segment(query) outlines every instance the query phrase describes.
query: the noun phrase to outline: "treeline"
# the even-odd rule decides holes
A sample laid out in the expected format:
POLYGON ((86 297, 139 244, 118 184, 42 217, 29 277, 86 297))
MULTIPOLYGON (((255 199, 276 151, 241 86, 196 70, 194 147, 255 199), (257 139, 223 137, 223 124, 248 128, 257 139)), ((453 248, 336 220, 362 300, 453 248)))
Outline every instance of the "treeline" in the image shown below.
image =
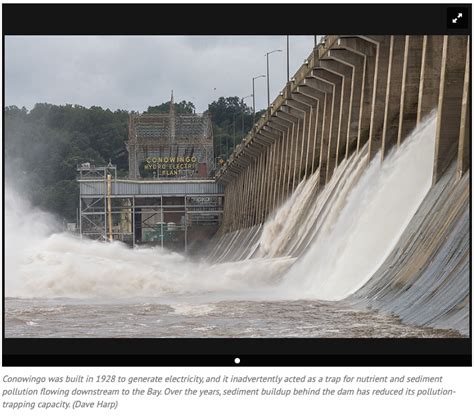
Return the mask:
POLYGON ((87 108, 76 105, 59 106, 41 103, 28 112, 25 108, 13 106, 7 107, 4 114, 5 136, 5 158, 6 181, 18 183, 33 204, 53 213, 69 221, 75 221, 79 192, 76 167, 81 162, 107 163, 110 158, 124 175, 127 169, 127 155, 124 142, 127 137, 128 112, 123 110, 112 111, 96 107, 87 108))
MULTIPOLYGON (((211 114, 211 119, 213 123, 213 131, 215 152, 215 156, 224 160, 228 158, 236 145, 240 143, 243 138, 253 126, 253 114, 252 109, 245 104, 242 100, 237 97, 221 97, 216 101, 212 102, 208 107, 208 110, 211 114)), ((256 121, 264 112, 264 110, 257 112, 255 117, 256 121)))
MULTIPOLYGON (((128 176, 128 155, 125 145, 128 134, 128 111, 124 110, 113 111, 95 106, 88 108, 77 105, 55 105, 44 103, 38 103, 30 110, 13 106, 6 107, 4 111, 5 143, 4 147, 6 182, 13 183, 25 192, 33 205, 38 206, 68 221, 75 221, 79 192, 76 168, 81 162, 90 162, 97 165, 106 164, 110 161, 117 166, 119 176, 128 176)), ((236 97, 220 98, 211 104, 206 112, 210 112, 213 125, 215 158, 226 159, 234 147, 251 127, 253 123, 253 116, 250 108, 236 97)), ((195 106, 190 102, 182 101, 174 105, 177 114, 189 114, 195 112, 195 106)), ((147 112, 169 112, 169 101, 160 105, 148 107, 147 112)))

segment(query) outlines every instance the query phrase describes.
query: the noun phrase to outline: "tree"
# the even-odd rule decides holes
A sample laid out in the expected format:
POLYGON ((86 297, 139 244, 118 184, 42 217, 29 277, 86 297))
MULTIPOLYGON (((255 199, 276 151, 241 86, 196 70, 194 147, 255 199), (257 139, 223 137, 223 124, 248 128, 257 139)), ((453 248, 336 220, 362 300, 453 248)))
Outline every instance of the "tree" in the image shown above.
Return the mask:
POLYGON ((21 188, 28 194, 32 203, 63 218, 74 221, 77 204, 78 187, 76 179, 77 173, 76 169, 78 164, 86 161, 98 164, 107 163, 111 158, 118 167, 118 173, 122 174, 128 173, 128 154, 124 145, 128 135, 128 111, 118 110, 114 112, 97 107, 86 108, 78 105, 54 105, 42 103, 35 105, 31 111, 13 106, 5 107, 5 158, 6 181, 21 184, 21 188))
MULTIPOLYGON (((178 103, 174 103, 174 109, 176 114, 191 114, 195 113, 195 105, 191 102, 190 102, 184 100, 178 103)), ((170 100, 160 105, 154 106, 149 106, 145 113, 169 113, 170 109, 170 100)))
POLYGON ((240 98, 236 97, 221 97, 216 101, 212 102, 208 107, 208 113, 210 113, 213 125, 214 139, 214 152, 215 156, 221 156, 227 159, 232 152, 233 146, 241 142, 242 139, 251 128, 253 123, 253 116, 251 108, 246 105, 240 98))

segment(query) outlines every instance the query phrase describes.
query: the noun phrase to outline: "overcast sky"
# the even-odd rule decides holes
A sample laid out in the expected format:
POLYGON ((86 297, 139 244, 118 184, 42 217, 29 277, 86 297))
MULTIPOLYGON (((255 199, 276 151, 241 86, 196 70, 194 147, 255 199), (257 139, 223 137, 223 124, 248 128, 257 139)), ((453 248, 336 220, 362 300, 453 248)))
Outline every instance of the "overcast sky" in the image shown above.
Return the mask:
MULTIPOLYGON (((252 77, 266 73, 266 52, 280 48, 283 52, 270 54, 270 100, 274 100, 286 82, 286 36, 6 36, 5 41, 5 95, 6 105, 24 106, 30 110, 38 101, 56 104, 77 104, 88 107, 95 105, 114 110, 123 109, 142 112, 150 105, 156 105, 169 100, 170 90, 174 90, 175 101, 187 100, 195 103, 197 112, 203 112, 209 103, 221 96, 238 96, 242 98, 252 93, 252 77)), ((314 36, 290 36, 290 78, 310 54, 314 44, 314 36)), ((267 93, 266 80, 262 78, 255 81, 256 110, 267 107, 267 93)), ((252 97, 246 99, 247 106, 252 106, 252 97)))

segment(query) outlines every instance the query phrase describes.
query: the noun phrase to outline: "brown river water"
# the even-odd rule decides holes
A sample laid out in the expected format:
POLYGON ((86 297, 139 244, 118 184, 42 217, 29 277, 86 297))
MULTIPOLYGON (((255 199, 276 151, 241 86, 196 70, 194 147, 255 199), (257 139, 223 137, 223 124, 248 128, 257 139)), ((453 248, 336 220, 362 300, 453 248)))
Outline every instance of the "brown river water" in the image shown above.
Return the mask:
POLYGON ((457 332, 404 325, 397 318, 372 311, 356 309, 341 303, 305 300, 287 301, 225 301, 195 304, 129 300, 101 301, 62 298, 58 299, 6 299, 6 337, 40 337, 59 338, 82 337, 132 338, 189 337, 300 337, 323 338, 358 338, 381 337, 404 338, 461 337, 457 332))

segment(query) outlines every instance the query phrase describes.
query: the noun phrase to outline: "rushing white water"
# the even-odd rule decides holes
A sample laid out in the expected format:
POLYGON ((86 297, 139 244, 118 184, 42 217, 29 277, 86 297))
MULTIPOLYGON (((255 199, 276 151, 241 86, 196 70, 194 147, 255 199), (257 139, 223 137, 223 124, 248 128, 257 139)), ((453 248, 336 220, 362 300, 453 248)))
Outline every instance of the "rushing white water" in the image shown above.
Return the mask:
POLYGON ((7 284, 6 295, 10 297, 72 297, 85 298, 108 297, 128 298, 137 297, 171 297, 187 295, 201 295, 213 301, 221 299, 296 299, 305 298, 335 300, 343 298, 361 287, 378 268, 392 249, 430 187, 434 149, 435 120, 433 115, 410 135, 398 151, 393 151, 382 164, 376 156, 368 166, 364 152, 341 163, 328 184, 318 192, 318 173, 299 184, 295 192, 264 227, 258 257, 245 261, 212 265, 205 262, 192 262, 181 255, 156 248, 131 249, 120 243, 104 243, 78 239, 65 233, 50 234, 51 219, 43 213, 35 211, 8 189, 6 195, 7 284), (299 255, 307 245, 307 250, 296 262, 292 256, 299 255))
POLYGON ((318 192, 319 172, 317 171, 306 181, 302 181, 298 187, 287 201, 266 223, 260 241, 260 255, 269 256, 293 255, 298 254, 299 248, 307 246, 314 238, 323 226, 327 225, 328 216, 336 217, 339 213, 345 196, 350 189, 360 177, 366 167, 366 148, 358 155, 354 155, 347 160, 342 161, 335 171, 329 182, 318 192))
POLYGON ((288 242, 295 234, 294 229, 296 224, 288 222, 300 219, 304 210, 316 192, 319 176, 319 171, 317 171, 307 180, 301 181, 294 192, 270 219, 266 222, 260 239, 258 256, 264 256, 271 257, 283 254, 288 242))
POLYGON ((120 242, 104 243, 88 240, 81 241, 67 234, 54 234, 28 249, 29 254, 21 262, 19 275, 22 281, 13 291, 13 296, 30 297, 72 297, 76 298, 115 297, 119 298, 175 296, 182 294, 200 294, 208 292, 218 293, 222 296, 240 291, 242 296, 266 286, 275 284, 275 280, 291 261, 287 258, 273 259, 254 259, 250 265, 244 262, 228 263, 214 265, 192 262, 180 254, 168 252, 159 248, 145 248, 132 250, 120 242))
MULTIPOLYGON (((342 188, 337 191, 337 199, 332 203, 323 224, 319 230, 308 251, 287 273, 278 293, 286 298, 308 298, 328 300, 340 300, 354 292, 366 283, 390 253, 418 208, 431 186, 434 155, 434 144, 436 121, 433 114, 415 129, 397 151, 393 150, 381 165, 379 156, 375 157, 367 168, 365 159, 360 159, 355 169, 350 172, 346 184, 351 188, 342 188)), ((316 200, 315 206, 321 197, 316 200)))
POLYGON ((60 229, 57 221, 49 214, 32 207, 26 199, 17 193, 15 189, 7 185, 5 189, 5 271, 6 275, 5 288, 6 296, 13 296, 17 295, 19 289, 23 287, 24 283, 24 278, 21 273, 27 259, 35 254, 37 248, 42 247, 45 241, 55 230, 60 229))

